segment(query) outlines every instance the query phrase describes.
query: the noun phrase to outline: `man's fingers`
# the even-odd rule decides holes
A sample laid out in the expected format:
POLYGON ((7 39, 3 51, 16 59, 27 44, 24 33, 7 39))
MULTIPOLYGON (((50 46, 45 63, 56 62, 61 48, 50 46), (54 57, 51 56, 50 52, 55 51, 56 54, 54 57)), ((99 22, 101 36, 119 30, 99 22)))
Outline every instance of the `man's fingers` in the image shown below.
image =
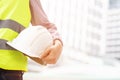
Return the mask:
POLYGON ((49 55, 50 49, 49 48, 45 50, 40 56, 41 59, 49 55))

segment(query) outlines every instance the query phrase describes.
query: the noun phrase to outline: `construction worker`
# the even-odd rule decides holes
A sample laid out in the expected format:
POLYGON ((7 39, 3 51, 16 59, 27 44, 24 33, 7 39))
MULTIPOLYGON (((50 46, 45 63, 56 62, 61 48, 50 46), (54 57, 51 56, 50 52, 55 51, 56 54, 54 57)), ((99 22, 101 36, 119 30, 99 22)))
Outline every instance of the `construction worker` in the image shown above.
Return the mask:
POLYGON ((63 44, 62 43, 61 39, 57 31, 57 29, 55 25, 49 22, 49 21, 45 13, 42 8, 41 4, 39 0, 0 0, 0 80, 22 80, 23 72, 27 71, 27 56, 26 56, 20 52, 14 49, 5 43, 8 41, 11 41, 24 29, 28 27, 30 23, 35 26, 37 25, 41 25, 48 29, 48 30, 51 34, 53 38, 54 43, 53 44, 53 45, 46 49, 44 53, 40 56, 40 58, 41 60, 48 64, 55 64, 57 61, 61 53, 63 44))

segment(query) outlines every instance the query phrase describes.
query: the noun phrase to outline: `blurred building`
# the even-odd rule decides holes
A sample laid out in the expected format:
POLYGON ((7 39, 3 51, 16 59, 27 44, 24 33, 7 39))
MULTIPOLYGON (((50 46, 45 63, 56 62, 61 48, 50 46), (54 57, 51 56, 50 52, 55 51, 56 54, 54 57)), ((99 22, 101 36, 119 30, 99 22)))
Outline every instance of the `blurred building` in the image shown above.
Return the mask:
POLYGON ((85 11, 86 11, 84 15, 83 20, 84 26, 83 24, 84 29, 83 32, 84 30, 82 45, 82 47, 81 47, 84 52, 90 54, 90 55, 103 56, 103 55, 113 57, 118 57, 119 59, 120 55, 120 0, 83 0, 86 2, 85 7, 86 8, 85 11))
POLYGON ((81 47, 84 52, 90 55, 93 55, 98 56, 104 53, 102 49, 104 48, 101 48, 105 46, 103 44, 104 30, 104 26, 103 28, 104 24, 104 18, 105 20, 104 15, 105 15, 104 10, 105 9, 104 4, 105 0, 104 1, 102 0, 82 0, 86 3, 84 4, 85 6, 85 11, 83 19, 84 23, 83 27, 85 28, 84 31, 83 37, 84 36, 82 43, 83 46, 81 47))
POLYGON ((113 57, 120 58, 120 0, 108 0, 107 6, 106 19, 106 25, 105 30, 106 36, 105 40, 106 38, 106 46, 105 44, 106 49, 105 53, 109 56, 113 57))

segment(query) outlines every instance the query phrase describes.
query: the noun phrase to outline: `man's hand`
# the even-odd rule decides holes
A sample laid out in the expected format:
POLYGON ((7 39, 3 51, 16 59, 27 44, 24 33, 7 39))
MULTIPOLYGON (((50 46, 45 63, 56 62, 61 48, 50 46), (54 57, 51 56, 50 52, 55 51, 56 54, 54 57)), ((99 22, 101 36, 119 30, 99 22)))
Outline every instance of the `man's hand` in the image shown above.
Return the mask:
POLYGON ((41 60, 47 64, 55 64, 60 56, 60 55, 62 51, 63 46, 61 42, 61 41, 58 40, 54 40, 54 44, 46 49, 42 54, 41 53, 40 59, 43 59, 41 60))

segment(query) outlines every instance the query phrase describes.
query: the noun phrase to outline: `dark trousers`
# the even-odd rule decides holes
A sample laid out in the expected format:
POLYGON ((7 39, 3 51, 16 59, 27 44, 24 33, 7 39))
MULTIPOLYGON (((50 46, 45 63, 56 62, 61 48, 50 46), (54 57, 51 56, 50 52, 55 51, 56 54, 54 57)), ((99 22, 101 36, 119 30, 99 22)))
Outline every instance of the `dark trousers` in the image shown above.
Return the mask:
POLYGON ((21 71, 12 70, 8 70, 0 69, 0 80, 23 80, 22 75, 23 77, 23 72, 21 71))

